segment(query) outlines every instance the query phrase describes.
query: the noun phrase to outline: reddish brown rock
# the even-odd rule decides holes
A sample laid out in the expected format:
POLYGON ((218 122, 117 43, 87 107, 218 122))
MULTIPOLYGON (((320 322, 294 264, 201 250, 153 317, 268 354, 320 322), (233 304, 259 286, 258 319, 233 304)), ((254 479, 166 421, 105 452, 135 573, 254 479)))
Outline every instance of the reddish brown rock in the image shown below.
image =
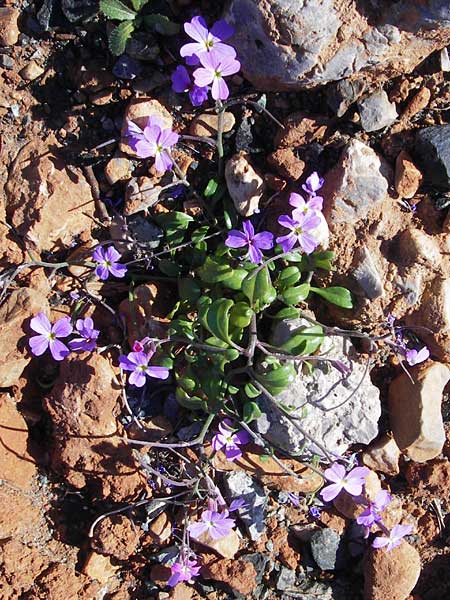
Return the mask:
POLYGON ((408 103, 402 115, 402 119, 410 119, 423 109, 427 107, 430 101, 431 97, 431 93, 430 89, 426 87, 422 87, 411 99, 408 103))
POLYGON ((420 575, 421 567, 419 554, 413 547, 406 542, 402 542, 399 546, 388 552, 384 549, 370 549, 365 559, 364 576, 365 580, 364 589, 364 600, 405 600, 414 587, 420 575))
POLYGON ((4 7, 0 9, 0 46, 10 46, 16 44, 18 40, 19 32, 18 25, 19 11, 14 8, 4 7))
POLYGON ((328 126, 328 120, 321 116, 315 115, 309 115, 302 112, 292 114, 284 121, 284 129, 279 130, 275 138, 275 147, 286 148, 292 148, 309 144, 315 141, 320 141, 327 134, 328 126))
POLYGON ((235 560, 221 559, 207 562, 201 569, 201 573, 203 577, 224 583, 230 586, 235 591, 245 595, 252 593, 256 586, 256 572, 252 563, 241 560, 235 560))
POLYGON ((385 473, 389 475, 395 475, 399 473, 399 465, 400 451, 393 437, 389 436, 385 434, 370 445, 368 449, 362 454, 362 460, 364 464, 371 469, 385 473))
POLYGON ((109 556, 105 556, 91 551, 88 556, 82 570, 83 573, 103 585, 107 584, 115 575, 119 568, 118 566, 112 564, 109 556))
POLYGON ((409 462, 406 472, 406 476, 411 489, 414 495, 421 496, 429 493, 440 498, 450 498, 450 461, 446 460, 433 460, 426 464, 417 464, 413 462, 409 462))
POLYGON ((139 543, 139 535, 137 530, 129 519, 122 515, 113 515, 103 519, 97 526, 94 532, 94 536, 91 540, 91 545, 93 549, 99 553, 121 560, 126 560, 135 552, 139 543))
MULTIPOLYGON (((204 137, 217 137, 219 118, 217 114, 203 113, 194 118, 190 125, 189 132, 192 135, 204 137)), ((223 132, 226 133, 232 130, 235 124, 235 118, 233 114, 229 112, 225 112, 223 115, 223 132)))
POLYGON ((8 394, 4 393, 0 395, 0 480, 4 480, 11 485, 26 490, 30 489, 33 477, 36 473, 36 468, 35 463, 28 450, 28 428, 26 423, 22 416, 17 409, 16 404, 8 394))
POLYGON ((108 162, 105 166, 104 174, 107 180, 112 186, 119 181, 126 181, 130 179, 132 175, 133 167, 132 163, 126 155, 120 152, 117 152, 108 162))
POLYGON ((32 358, 32 355, 28 347, 28 338, 35 333, 29 328, 29 320, 39 312, 49 313, 47 298, 35 290, 27 288, 21 288, 12 292, 0 307, 0 354, 2 358, 0 364, 0 387, 9 387, 18 383, 21 374, 32 358))
POLYGON ((150 525, 148 531, 148 535, 152 542, 160 546, 164 545, 171 537, 172 533, 172 524, 168 515, 166 512, 162 512, 150 525))
POLYGON ((414 197, 418 190, 423 178, 421 173, 417 167, 414 164, 410 156, 405 151, 401 151, 396 160, 395 171, 395 189, 401 198, 410 199, 414 197))
POLYGON ((149 117, 153 116, 159 118, 163 124, 163 128, 171 129, 173 124, 172 117, 167 109, 157 100, 146 97, 132 99, 125 110, 121 134, 120 151, 132 157, 137 157, 136 153, 131 149, 126 140, 127 121, 132 121, 142 129, 146 126, 149 117))
POLYGON ((65 476, 70 484, 77 488, 81 488, 88 484, 93 487, 100 496, 121 502, 134 499, 145 487, 145 482, 129 445, 119 439, 123 433, 120 425, 114 417, 121 411, 119 402, 121 391, 113 369, 107 358, 98 354, 69 356, 62 364, 59 378, 54 387, 51 394, 44 403, 53 423, 53 432, 52 465, 55 470, 65 476))
POLYGON ((300 178, 303 173, 305 166, 305 162, 296 157, 291 148, 280 148, 268 156, 267 161, 269 165, 279 173, 282 177, 296 180, 300 178))
POLYGON ((32 243, 39 250, 55 251, 69 246, 75 237, 90 230, 95 210, 91 189, 80 169, 67 166, 65 161, 59 153, 59 145, 55 137, 50 136, 45 142, 34 140, 22 147, 10 168, 8 181, 6 185, 6 209, 9 220, 19 233, 32 243))
POLYGON ((441 411, 442 392, 450 377, 450 370, 446 365, 428 360, 423 364, 410 369, 412 381, 406 373, 402 373, 391 382, 389 389, 389 414, 392 431, 396 442, 401 451, 414 461, 424 462, 437 456, 441 453, 445 440, 445 436, 441 411))

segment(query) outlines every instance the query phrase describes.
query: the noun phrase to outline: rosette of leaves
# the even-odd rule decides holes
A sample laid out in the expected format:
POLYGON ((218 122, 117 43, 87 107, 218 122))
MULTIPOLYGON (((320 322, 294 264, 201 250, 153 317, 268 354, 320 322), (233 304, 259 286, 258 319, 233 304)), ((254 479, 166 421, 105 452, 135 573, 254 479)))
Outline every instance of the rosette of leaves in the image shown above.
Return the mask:
POLYGON ((294 380, 298 366, 290 357, 302 357, 311 355, 319 351, 324 338, 322 326, 315 324, 297 329, 278 349, 266 344, 268 355, 255 345, 255 340, 265 343, 275 320, 300 317, 310 295, 314 294, 343 308, 351 308, 352 304, 350 292, 342 287, 319 288, 311 285, 311 273, 319 269, 332 270, 332 252, 317 252, 307 256, 294 252, 261 265, 255 265, 224 244, 221 236, 214 235, 214 226, 207 224, 199 226, 192 217, 177 211, 159 215, 154 218, 165 234, 165 244, 169 257, 160 258, 159 270, 178 282, 179 299, 170 315, 169 335, 173 341, 171 355, 174 361, 177 385, 176 396, 179 403, 187 409, 214 412, 229 400, 247 423, 259 416, 258 397, 261 393, 260 386, 276 397, 294 380))
POLYGON ((173 35, 179 32, 179 25, 173 22, 165 15, 158 13, 152 13, 147 10, 151 4, 150 0, 129 0, 130 5, 120 0, 100 0, 100 10, 108 19, 121 22, 109 33, 109 46, 111 53, 117 56, 125 52, 127 43, 134 31, 138 30, 142 25, 149 30, 164 35, 173 35))

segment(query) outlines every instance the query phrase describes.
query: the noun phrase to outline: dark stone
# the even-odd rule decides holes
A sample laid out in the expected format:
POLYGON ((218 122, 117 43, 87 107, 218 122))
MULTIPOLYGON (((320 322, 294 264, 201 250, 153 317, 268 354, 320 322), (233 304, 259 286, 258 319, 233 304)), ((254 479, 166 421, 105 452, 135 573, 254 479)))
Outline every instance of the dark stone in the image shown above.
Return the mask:
POLYGON ((159 46, 153 36, 146 32, 140 32, 133 35, 133 37, 128 40, 126 47, 126 52, 131 58, 145 62, 153 62, 158 56, 160 51, 159 46))
POLYGON ((312 536, 310 542, 312 555, 319 568, 325 571, 331 571, 341 569, 346 566, 348 559, 346 548, 340 535, 332 529, 327 528, 316 532, 312 536))
POLYGON ((235 146, 236 152, 244 151, 247 152, 252 152, 253 136, 250 122, 247 118, 243 118, 241 123, 236 133, 235 146))
POLYGON ((99 13, 99 0, 44 0, 37 14, 37 21, 46 32, 56 26, 67 25, 66 19, 72 23, 84 23, 93 19, 99 13))
POLYGON ((422 129, 416 134, 416 145, 414 151, 421 164, 422 172, 427 180, 437 188, 445 190, 450 189, 450 125, 443 125, 441 126, 434 126, 422 129))
POLYGON ((334 84, 328 86, 326 94, 328 105, 337 117, 342 117, 348 109, 362 94, 365 88, 365 84, 357 80, 353 81, 346 79, 344 79, 334 84))
POLYGON ((114 76, 120 79, 131 80, 138 76, 141 71, 141 67, 139 63, 128 55, 122 54, 116 62, 113 68, 113 72, 114 76))

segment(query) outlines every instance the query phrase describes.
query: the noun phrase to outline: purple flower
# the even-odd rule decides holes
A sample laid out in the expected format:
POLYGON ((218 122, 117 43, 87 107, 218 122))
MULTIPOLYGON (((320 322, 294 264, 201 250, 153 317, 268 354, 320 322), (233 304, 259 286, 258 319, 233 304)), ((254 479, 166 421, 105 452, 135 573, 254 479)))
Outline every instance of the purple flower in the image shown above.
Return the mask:
POLYGON ((377 495, 374 501, 369 503, 369 506, 358 516, 356 520, 358 524, 368 528, 372 527, 376 523, 381 521, 380 513, 386 508, 391 501, 391 497, 389 493, 385 490, 381 490, 377 495))
POLYGON ((131 371, 129 383, 138 387, 143 387, 146 381, 146 377, 153 377, 159 379, 167 379, 169 375, 169 369, 159 366, 150 366, 149 362, 155 351, 151 350, 147 353, 142 351, 129 353, 127 356, 121 355, 119 359, 120 368, 127 371, 131 371))
POLYGON ((226 460, 233 461, 242 456, 242 452, 239 446, 250 442, 250 436, 244 429, 233 433, 230 420, 226 419, 218 426, 218 432, 212 437, 212 446, 215 452, 224 449, 226 460))
POLYGON ((324 181, 324 179, 320 177, 317 172, 313 172, 306 180, 305 184, 302 185, 302 189, 307 192, 311 196, 316 196, 316 191, 322 188, 324 181))
POLYGON ((292 492, 288 492, 287 496, 292 505, 297 508, 300 507, 300 500, 298 494, 292 492))
POLYGON ((211 94, 214 100, 226 100, 229 95, 229 89, 223 77, 239 72, 240 66, 240 62, 229 56, 223 55, 219 55, 214 52, 200 54, 199 59, 202 66, 198 68, 193 72, 195 85, 202 87, 212 84, 211 94))
POLYGON ((167 583, 170 587, 174 587, 176 585, 180 582, 186 581, 190 581, 194 577, 198 576, 201 567, 197 566, 197 561, 186 558, 182 558, 181 560, 173 564, 171 568, 171 576, 167 583))
POLYGON ((269 232, 263 232, 255 234, 253 225, 249 220, 243 221, 243 232, 236 230, 231 230, 228 234, 225 244, 226 245, 231 248, 238 248, 248 246, 248 252, 251 263, 260 263, 263 257, 261 249, 271 249, 273 246, 273 234, 269 232))
POLYGON ((188 530, 191 536, 195 539, 206 533, 214 540, 220 539, 229 535, 235 524, 235 520, 231 518, 228 518, 229 512, 226 510, 221 513, 211 510, 207 510, 202 513, 200 521, 189 525, 188 530))
POLYGON ((346 473, 344 466, 338 463, 335 463, 329 468, 324 471, 324 477, 333 483, 323 488, 321 492, 321 495, 325 502, 329 502, 335 498, 343 489, 353 496, 358 496, 362 493, 362 489, 365 483, 365 479, 370 472, 369 468, 363 467, 359 467, 353 468, 350 472, 346 473))
POLYGON ((425 346, 418 351, 414 349, 410 349, 406 350, 405 355, 406 360, 409 365, 412 366, 419 364, 425 361, 430 357, 430 353, 428 348, 425 346))
POLYGON ((108 247, 105 251, 104 247, 98 246, 94 251, 92 257, 97 264, 95 270, 95 274, 102 280, 107 280, 110 273, 117 278, 123 278, 127 271, 127 267, 117 262, 121 257, 118 251, 112 246, 108 247))
POLYGON ((191 22, 185 23, 184 26, 185 31, 195 42, 183 45, 180 50, 180 55, 187 58, 188 64, 196 64, 195 59, 191 58, 194 56, 199 58, 203 54, 208 53, 214 50, 219 56, 234 58, 236 53, 233 47, 222 43, 223 40, 227 39, 233 35, 234 29, 224 20, 217 21, 209 31, 205 21, 202 17, 198 16, 192 18, 191 22))
POLYGON ((228 511, 232 512, 245 508, 249 507, 248 506, 247 502, 242 498, 238 498, 234 500, 233 500, 230 505, 228 511))
POLYGON ((169 152, 173 145, 177 143, 179 138, 178 134, 169 129, 163 129, 164 125, 163 121, 159 117, 150 116, 143 130, 132 121, 127 121, 127 130, 126 135, 130 138, 128 142, 129 146, 135 151, 139 158, 155 157, 155 165, 157 170, 162 173, 171 168, 173 164, 169 152))
POLYGON ((323 206, 323 198, 319 196, 310 197, 306 202, 302 196, 296 193, 291 193, 289 200, 290 205, 296 208, 296 214, 314 214, 322 210, 323 206))
POLYGON ((278 223, 284 227, 291 230, 289 234, 276 238, 276 242, 280 244, 284 252, 288 252, 298 243, 302 249, 307 254, 312 253, 318 244, 318 240, 311 234, 320 224, 320 218, 315 214, 304 214, 294 209, 291 217, 287 215, 281 215, 278 219, 278 223))
POLYGON ((52 326, 49 320, 44 313, 40 313, 32 318, 30 324, 31 329, 39 334, 30 338, 29 343, 31 351, 35 356, 41 356, 49 348, 54 360, 61 361, 70 354, 70 349, 57 338, 66 338, 71 334, 73 329, 69 317, 64 317, 60 319, 52 326))
POLYGON ((391 313, 388 313, 386 320, 386 322, 387 326, 391 328, 393 327, 396 320, 396 316, 391 313))
POLYGON ((186 68, 180 64, 172 74, 171 78, 172 80, 172 89, 178 93, 188 92, 191 102, 193 106, 199 106, 207 100, 208 96, 208 87, 199 87, 192 84, 190 76, 186 68))
POLYGON ((319 518, 321 514, 321 510, 319 507, 315 506, 311 506, 309 509, 309 512, 312 517, 317 519, 319 518))
POLYGON ((401 544, 403 538, 411 533, 414 528, 410 525, 395 525, 390 532, 388 536, 377 536, 372 543, 372 547, 377 549, 384 547, 389 551, 401 544))
POLYGON ((93 321, 89 316, 84 319, 77 319, 75 326, 80 336, 73 339, 69 342, 70 349, 74 351, 83 351, 92 352, 96 347, 96 341, 99 335, 100 331, 95 329, 93 321))

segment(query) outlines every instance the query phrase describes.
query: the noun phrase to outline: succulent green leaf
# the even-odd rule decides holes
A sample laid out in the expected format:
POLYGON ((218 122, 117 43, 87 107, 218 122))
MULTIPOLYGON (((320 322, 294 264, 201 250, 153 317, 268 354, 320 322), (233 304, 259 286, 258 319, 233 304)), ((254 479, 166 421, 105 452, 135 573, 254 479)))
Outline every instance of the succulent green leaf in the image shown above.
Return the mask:
POLYGON ((251 305, 257 313, 259 312, 272 303, 276 297, 276 291, 272 284, 269 271, 266 266, 263 269, 250 272, 242 282, 242 291, 249 300, 251 305))
POLYGON ((319 325, 313 325, 315 326, 306 327, 296 331, 289 339, 280 346, 280 349, 291 354, 300 356, 303 355, 309 355, 315 352, 320 346, 323 341, 323 328, 319 325))
POLYGON ((310 290, 310 283, 305 283, 298 286, 289 288, 284 291, 281 296, 284 302, 289 305, 296 305, 303 301, 308 297, 310 290))
POLYGON ((261 393, 252 383, 246 383, 244 387, 244 391, 247 396, 247 397, 252 399, 257 397, 262 394, 261 393))
POLYGON ((278 277, 278 284, 280 288, 284 289, 295 285, 299 280, 301 276, 300 270, 295 266, 289 266, 281 271, 278 277))
POLYGON ((353 308, 352 297, 350 291, 343 287, 335 286, 337 287, 321 288, 311 287, 310 290, 316 294, 322 297, 331 303, 343 308, 349 309, 353 308))
POLYGON ((273 318, 278 320, 287 319, 293 319, 299 317, 300 313, 300 310, 294 307, 290 306, 282 309, 275 314, 273 318))
POLYGON ((248 424, 257 419, 262 415, 262 413, 257 403, 250 401, 244 403, 243 412, 243 418, 244 422, 248 424))
POLYGON ((206 283, 213 284, 223 281, 232 275, 233 271, 228 257, 221 257, 213 258, 208 256, 205 261, 205 263, 197 270, 198 276, 206 283))
POLYGON ((215 336, 231 345, 231 340, 229 334, 229 313, 234 304, 233 300, 222 298, 221 299, 215 300, 208 308, 205 319, 206 328, 215 336))
POLYGON ((179 24, 172 21, 165 15, 159 14, 151 14, 144 17, 144 21, 145 25, 149 27, 161 35, 165 35, 169 36, 177 34, 180 30, 179 24))
POLYGON ((131 0, 131 2, 135 11, 139 11, 147 4, 149 0, 131 0))
POLYGON ((179 294, 181 299, 192 303, 196 301, 201 295, 201 287, 195 279, 191 278, 182 278, 178 280, 178 288, 179 294))
POLYGON ((193 220, 193 217, 182 212, 176 211, 172 211, 174 212, 164 213, 156 216, 155 220, 162 228, 167 229, 175 229, 179 228, 186 229, 193 220))
POLYGON ((243 329, 249 325, 252 319, 254 312, 246 302, 237 302, 232 308, 230 312, 230 326, 233 328, 238 328, 243 329))
POLYGON ((292 362, 290 362, 283 365, 276 366, 276 367, 263 373, 256 374, 256 378, 272 395, 276 396, 288 387, 294 380, 296 375, 294 366, 292 362))
POLYGON ((216 178, 213 178, 209 180, 204 192, 204 197, 209 198, 207 197, 212 197, 216 192, 218 188, 219 184, 216 178))

